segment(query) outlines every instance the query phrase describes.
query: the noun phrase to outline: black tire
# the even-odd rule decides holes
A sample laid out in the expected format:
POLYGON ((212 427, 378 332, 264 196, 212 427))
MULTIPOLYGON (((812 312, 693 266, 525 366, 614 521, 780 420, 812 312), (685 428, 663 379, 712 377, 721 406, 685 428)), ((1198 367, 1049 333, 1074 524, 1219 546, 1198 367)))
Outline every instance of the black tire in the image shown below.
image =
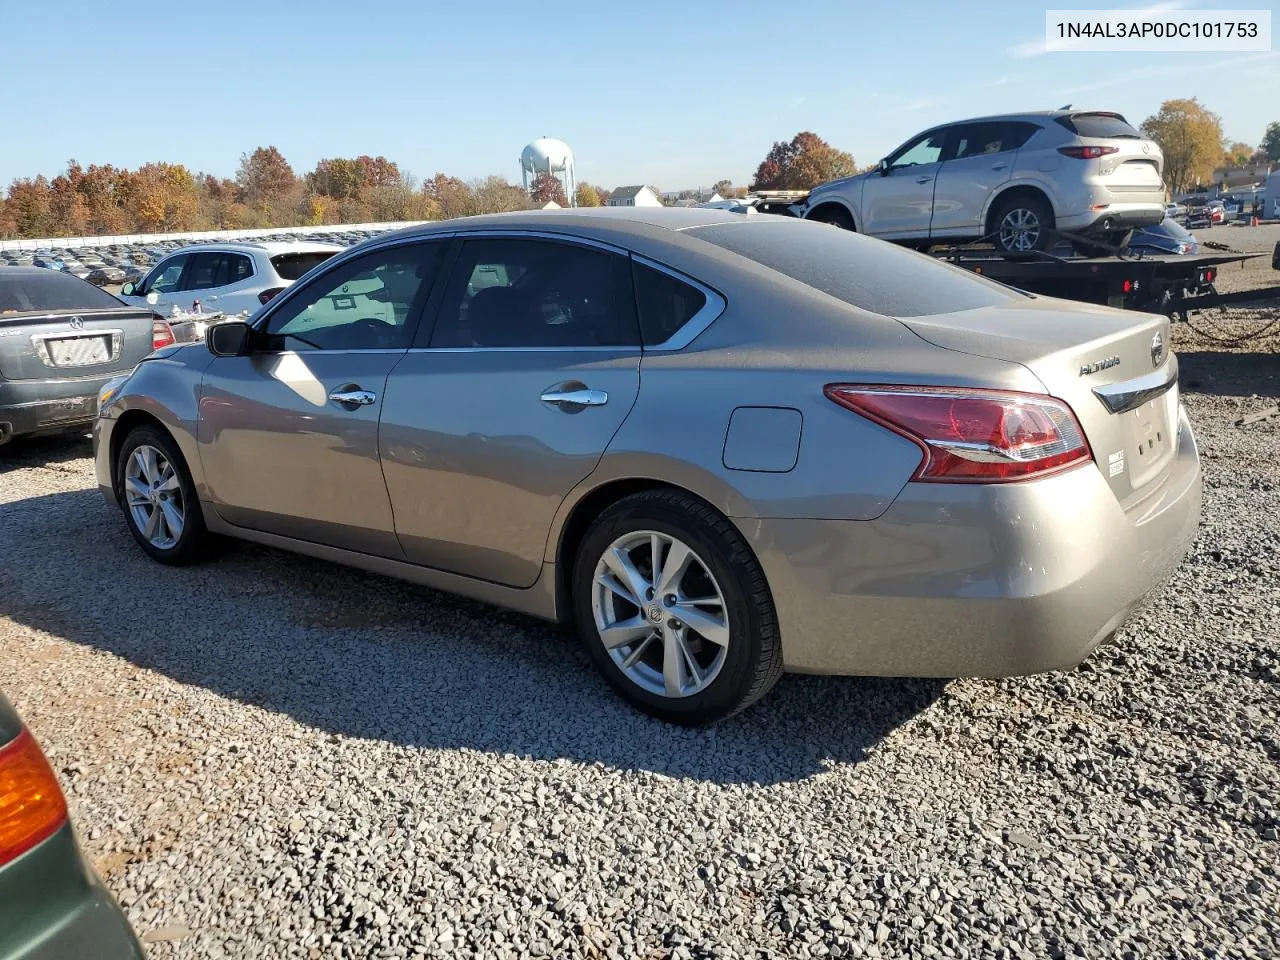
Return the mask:
POLYGON ((806 218, 813 221, 827 224, 851 231, 857 230, 852 217, 843 207, 833 203, 822 205, 814 211, 806 218))
POLYGON ((763 572, 742 536, 724 516, 702 500, 681 491, 657 490, 629 496, 605 510, 588 529, 575 558, 572 583, 575 618, 581 638, 598 670, 622 697, 647 714, 677 725, 702 726, 727 718, 759 700, 775 685, 783 671, 782 649, 773 601, 763 572), (622 536, 637 531, 653 531, 675 537, 691 548, 720 586, 730 637, 719 672, 701 691, 680 697, 670 697, 650 692, 631 679, 612 658, 604 645, 592 611, 596 568, 607 549, 622 536))
POLYGON ((1041 251, 1048 250, 1056 244, 1055 222, 1053 212, 1047 201, 1040 197, 1028 194, 1023 194, 1003 201, 997 209, 992 220, 995 246, 1006 253, 1026 253, 1032 250, 1041 251), (1034 217, 1038 227, 1033 241, 1027 249, 1018 249, 1016 245, 1016 234, 1002 230, 1006 218, 1020 210, 1034 217))
POLYGON ((140 425, 131 430, 122 442, 115 466, 116 487, 127 527, 144 552, 154 560, 168 565, 183 566, 198 562, 206 555, 211 539, 204 523, 200 505, 192 479, 180 449, 168 433, 153 425, 140 425), (142 446, 149 446, 159 451, 172 467, 179 489, 168 493, 179 495, 183 518, 182 530, 171 546, 156 546, 138 525, 131 510, 126 485, 127 470, 133 453, 142 446))

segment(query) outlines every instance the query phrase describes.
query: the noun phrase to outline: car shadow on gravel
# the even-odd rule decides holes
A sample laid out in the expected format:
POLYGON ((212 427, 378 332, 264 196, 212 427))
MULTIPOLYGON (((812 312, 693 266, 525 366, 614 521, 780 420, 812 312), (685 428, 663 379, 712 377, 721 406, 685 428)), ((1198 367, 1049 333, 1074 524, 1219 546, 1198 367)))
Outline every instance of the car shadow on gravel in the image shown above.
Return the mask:
POLYGON ((1280 358, 1273 352, 1178 351, 1177 355, 1180 369, 1180 388, 1183 392, 1222 396, 1245 397, 1255 395, 1265 398, 1280 398, 1280 358))
POLYGON ((803 779, 836 764, 858 763, 883 737, 929 707, 946 687, 943 681, 787 676, 762 704, 713 728, 692 730, 663 724, 630 709, 598 676, 576 639, 561 627, 412 585, 257 546, 229 542, 211 562, 181 570, 154 564, 141 554, 118 515, 92 490, 27 498, 0 506, 0 551, 10 555, 0 569, 1 610, 19 624, 122 657, 141 667, 340 736, 377 739, 420 748, 470 749, 549 760, 564 759, 722 783, 773 783, 803 779))
POLYGON ((92 455, 91 441, 87 431, 83 433, 72 433, 42 437, 18 437, 0 446, 0 474, 17 469, 57 465, 83 459, 92 455))

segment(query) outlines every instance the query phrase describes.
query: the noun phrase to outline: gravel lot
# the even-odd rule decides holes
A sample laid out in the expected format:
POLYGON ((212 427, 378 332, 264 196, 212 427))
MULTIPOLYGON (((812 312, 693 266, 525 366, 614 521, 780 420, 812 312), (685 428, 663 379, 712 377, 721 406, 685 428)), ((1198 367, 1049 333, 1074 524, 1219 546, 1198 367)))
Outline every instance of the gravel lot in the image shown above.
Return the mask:
MULTIPOLYGON (((1277 957, 1280 944, 1280 415, 1238 427, 1235 420, 1280 401, 1280 335, 1225 352, 1182 325, 1174 337, 1207 474, 1204 525, 1187 562, 1118 640, 1074 671, 1025 680, 947 682, 788 677, 760 707, 707 732, 669 728, 624 708, 566 635, 533 620, 267 549, 231 544, 216 562, 186 571, 148 563, 94 488, 85 440, 32 441, 0 451, 0 684, 27 718, 60 773, 87 850, 157 957, 673 957, 1277 957)), ((1259 313, 1213 317, 1227 331, 1257 323, 1259 313)))

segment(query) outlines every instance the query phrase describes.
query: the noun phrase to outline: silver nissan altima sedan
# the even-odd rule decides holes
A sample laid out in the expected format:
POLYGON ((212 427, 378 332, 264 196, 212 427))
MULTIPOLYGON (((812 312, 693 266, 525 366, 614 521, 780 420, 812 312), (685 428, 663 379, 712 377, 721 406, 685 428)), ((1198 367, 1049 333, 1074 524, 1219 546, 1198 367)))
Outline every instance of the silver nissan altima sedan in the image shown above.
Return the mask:
POLYGON ((94 434, 98 481, 144 552, 164 564, 193 563, 222 534, 380 572, 577 626, 595 664, 625 699, 664 720, 693 724, 717 721, 763 697, 784 671, 877 675, 1004 676, 1072 667, 1108 638, 1182 557, 1197 527, 1201 482, 1196 446, 1180 399, 1166 318, 1032 297, 886 242, 806 221, 709 209, 613 209, 502 214, 414 227, 366 241, 314 269, 250 321, 212 326, 205 342, 162 349, 102 391, 94 434))

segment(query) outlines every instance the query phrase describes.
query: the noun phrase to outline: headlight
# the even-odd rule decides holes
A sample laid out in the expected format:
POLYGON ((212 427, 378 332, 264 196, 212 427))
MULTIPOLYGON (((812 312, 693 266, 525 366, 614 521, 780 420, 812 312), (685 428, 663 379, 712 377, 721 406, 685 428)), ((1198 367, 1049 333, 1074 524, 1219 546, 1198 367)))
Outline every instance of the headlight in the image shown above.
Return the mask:
POLYGON ((101 416, 104 409, 113 398, 128 379, 130 375, 123 375, 112 378, 108 381, 100 388, 97 398, 97 415, 101 416))

